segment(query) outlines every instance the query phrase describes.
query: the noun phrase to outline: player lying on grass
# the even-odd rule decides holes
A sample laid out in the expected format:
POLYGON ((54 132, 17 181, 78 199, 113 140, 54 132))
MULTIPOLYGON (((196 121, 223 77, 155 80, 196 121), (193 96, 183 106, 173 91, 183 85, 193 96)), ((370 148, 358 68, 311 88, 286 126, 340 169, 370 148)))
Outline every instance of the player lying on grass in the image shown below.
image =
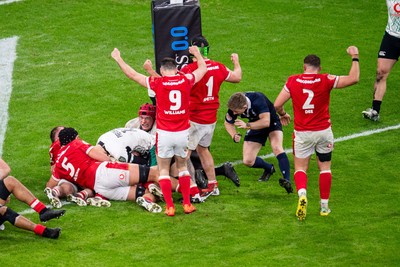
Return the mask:
MULTIPOLYGON (((153 161, 152 153, 154 153, 155 136, 150 134, 147 132, 137 128, 116 128, 105 133, 99 137, 96 146, 99 146, 113 159, 123 162, 133 163, 156 167, 156 165, 151 165, 158 163, 153 161)), ((170 172, 172 187, 173 191, 181 193, 178 180, 178 171, 175 164, 171 164, 170 172)), ((190 192, 192 202, 197 203, 205 201, 200 195, 200 192, 195 183, 191 181, 190 192)), ((153 192, 160 196, 159 191, 155 190, 153 192)), ((149 184, 143 184, 147 189, 149 184)), ((158 184, 151 188, 158 188, 158 184)))
POLYGON ((0 230, 4 230, 5 228, 3 224, 7 221, 13 225, 19 228, 26 230, 31 231, 40 236, 48 238, 57 239, 61 232, 61 228, 49 228, 43 225, 34 223, 25 217, 19 214, 8 207, 0 204, 0 230))
POLYGON ((161 207, 155 203, 155 197, 147 192, 141 184, 149 182, 158 182, 158 168, 152 168, 142 165, 127 163, 113 162, 103 149, 99 146, 93 146, 85 142, 78 137, 78 132, 72 128, 65 128, 59 132, 59 137, 61 148, 55 166, 52 172, 52 177, 57 183, 61 178, 75 183, 83 188, 90 189, 111 200, 130 201, 145 201, 145 203, 138 203, 148 206, 145 208, 151 212, 161 212, 161 207))
POLYGON ((35 224, 12 210, 12 209, 5 206, 10 200, 10 195, 13 194, 15 198, 27 204, 39 214, 40 221, 45 222, 54 218, 58 218, 64 214, 66 210, 53 210, 47 207, 41 202, 18 180, 15 177, 9 176, 11 170, 8 164, 2 159, 0 159, 0 230, 4 229, 3 223, 7 221, 20 228, 32 231, 39 235, 52 238, 57 238, 60 232, 60 228, 53 229, 47 228, 39 224, 35 224))
MULTIPOLYGON (((83 189, 74 183, 63 179, 57 182, 50 178, 46 184, 45 193, 53 207, 57 208, 61 208, 63 204, 61 199, 66 197, 67 201, 73 202, 80 206, 92 205, 98 207, 109 207, 112 205, 108 200, 89 189, 83 189)), ((51 145, 49 151, 51 171, 53 170, 55 162, 61 148, 58 135, 61 130, 64 129, 64 126, 56 126, 51 130, 50 135, 51 145)))

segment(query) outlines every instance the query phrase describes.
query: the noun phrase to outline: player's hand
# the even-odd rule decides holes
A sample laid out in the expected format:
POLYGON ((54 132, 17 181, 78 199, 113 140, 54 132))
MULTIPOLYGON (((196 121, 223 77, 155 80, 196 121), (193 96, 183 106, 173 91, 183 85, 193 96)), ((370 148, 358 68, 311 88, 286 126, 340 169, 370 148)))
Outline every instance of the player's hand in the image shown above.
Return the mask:
POLYGON ((198 47, 196 46, 190 46, 189 49, 189 53, 195 56, 195 57, 200 56, 200 52, 198 47))
POLYGON ((112 57, 116 60, 120 58, 120 51, 116 48, 115 47, 111 54, 112 57))
POLYGON ((355 46, 349 46, 347 49, 347 53, 351 56, 358 56, 359 52, 357 47, 355 46))
POLYGON ((243 136, 239 133, 235 133, 233 137, 232 136, 232 140, 236 143, 239 143, 241 139, 241 136, 243 136))
POLYGON ((143 65, 143 68, 148 72, 152 71, 153 69, 152 63, 150 59, 146 59, 146 60, 143 65))
POLYGON ((234 63, 239 61, 239 57, 237 53, 232 53, 231 56, 231 61, 234 63))
POLYGON ((291 116, 287 113, 285 115, 281 116, 280 115, 280 120, 282 124, 282 125, 286 126, 289 125, 289 124, 291 120, 291 116))
POLYGON ((239 119, 236 119, 234 123, 235 126, 242 129, 247 129, 247 126, 245 122, 239 119))

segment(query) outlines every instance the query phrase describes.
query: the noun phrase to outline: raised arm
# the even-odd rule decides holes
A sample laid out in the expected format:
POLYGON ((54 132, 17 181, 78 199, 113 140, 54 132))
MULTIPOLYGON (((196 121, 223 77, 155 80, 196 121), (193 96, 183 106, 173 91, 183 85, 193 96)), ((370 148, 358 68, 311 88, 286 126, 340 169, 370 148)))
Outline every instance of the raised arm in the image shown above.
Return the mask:
POLYGON ((237 83, 241 81, 242 77, 242 70, 239 62, 239 58, 238 54, 234 53, 232 53, 231 56, 231 60, 234 66, 234 68, 229 77, 226 81, 233 83, 237 83))
POLYGON ((157 77, 161 77, 160 76, 153 68, 152 63, 150 59, 146 59, 145 63, 144 61, 143 67, 147 73, 151 76, 157 77))
POLYGON ((359 55, 358 48, 354 46, 351 46, 347 48, 347 53, 351 56, 352 60, 352 64, 348 75, 346 76, 339 76, 339 79, 336 88, 342 88, 355 84, 359 81, 360 73, 359 60, 358 62, 359 55))
POLYGON ((120 54, 120 51, 116 48, 115 47, 111 54, 112 58, 116 61, 121 69, 127 77, 136 82, 142 86, 147 88, 147 86, 146 82, 147 76, 144 75, 139 73, 126 63, 122 58, 120 54))
MULTIPOLYGON (((192 72, 195 77, 195 83, 196 83, 204 76, 207 71, 206 63, 205 62, 202 56, 199 51, 199 48, 196 46, 190 46, 189 49, 189 53, 193 55, 194 55, 195 59, 196 57, 198 68, 192 72)), ((186 75, 188 75, 187 73, 186 75)))

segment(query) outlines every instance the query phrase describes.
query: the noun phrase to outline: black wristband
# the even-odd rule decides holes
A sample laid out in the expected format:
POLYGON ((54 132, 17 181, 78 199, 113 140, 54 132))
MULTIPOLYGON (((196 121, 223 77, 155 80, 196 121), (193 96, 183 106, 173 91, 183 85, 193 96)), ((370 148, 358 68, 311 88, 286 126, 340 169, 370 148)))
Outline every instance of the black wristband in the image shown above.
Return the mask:
POLYGON ((353 58, 352 61, 356 61, 359 62, 359 58, 353 58))

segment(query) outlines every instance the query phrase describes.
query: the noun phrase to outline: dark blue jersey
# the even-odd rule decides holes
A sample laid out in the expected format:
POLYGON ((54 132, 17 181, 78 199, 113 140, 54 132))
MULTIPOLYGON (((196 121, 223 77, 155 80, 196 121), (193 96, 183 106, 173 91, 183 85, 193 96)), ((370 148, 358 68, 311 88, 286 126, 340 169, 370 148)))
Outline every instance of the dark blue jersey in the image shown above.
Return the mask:
MULTIPOLYGON (((259 92, 246 92, 245 95, 247 99, 247 103, 248 107, 243 114, 240 114, 240 117, 249 119, 249 122, 253 122, 259 120, 259 115, 262 113, 270 112, 270 125, 272 125, 279 120, 279 116, 277 114, 273 104, 263 93, 259 92)), ((234 115, 232 110, 228 109, 228 116, 225 117, 225 119, 228 123, 233 124, 239 115, 234 115)))

